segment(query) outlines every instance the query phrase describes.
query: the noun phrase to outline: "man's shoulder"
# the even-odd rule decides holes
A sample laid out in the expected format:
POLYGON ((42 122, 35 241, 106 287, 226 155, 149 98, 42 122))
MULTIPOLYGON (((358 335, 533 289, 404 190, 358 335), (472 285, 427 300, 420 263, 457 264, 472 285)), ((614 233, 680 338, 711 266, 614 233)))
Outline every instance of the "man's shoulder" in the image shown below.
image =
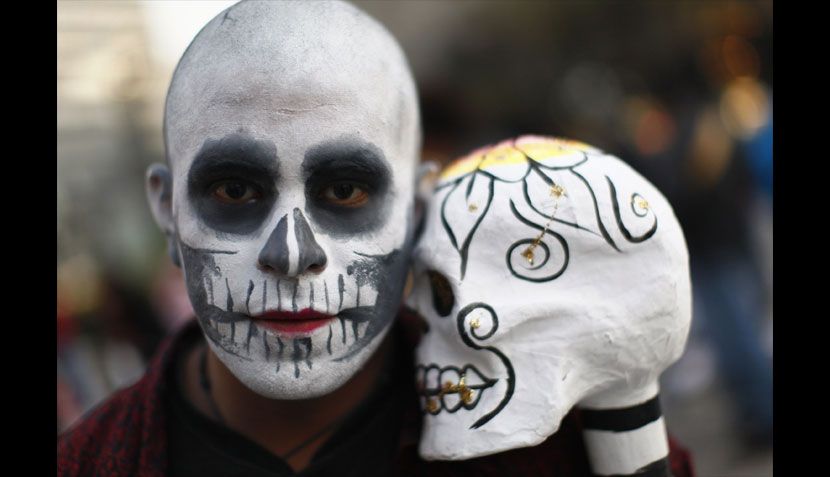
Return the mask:
POLYGON ((113 476, 128 475, 163 476, 166 444, 163 391, 166 371, 171 365, 175 351, 183 341, 186 335, 192 332, 190 324, 166 339, 159 348, 141 379, 134 384, 116 392, 88 413, 78 422, 58 437, 58 476, 103 475, 113 476))
POLYGON ((146 415, 147 374, 141 380, 131 386, 118 391, 93 409, 77 423, 58 437, 58 474, 62 476, 87 475, 96 475, 106 469, 106 474, 117 475, 132 468, 131 464, 134 460, 139 447, 142 428, 146 423, 144 417, 146 415))

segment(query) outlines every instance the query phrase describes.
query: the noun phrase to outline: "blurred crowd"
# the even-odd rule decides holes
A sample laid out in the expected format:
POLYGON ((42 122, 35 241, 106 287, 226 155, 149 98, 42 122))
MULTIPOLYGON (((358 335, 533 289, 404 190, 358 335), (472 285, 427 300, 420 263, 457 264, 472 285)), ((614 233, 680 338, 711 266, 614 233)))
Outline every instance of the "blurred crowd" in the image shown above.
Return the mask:
MULTIPOLYGON (((588 142, 625 160, 666 194, 684 228, 690 253, 694 298, 693 328, 686 355, 663 378, 666 404, 679 403, 712 386, 720 386, 731 395, 731 414, 746 446, 767 447, 772 443, 772 2, 393 2, 355 1, 398 36, 411 62, 421 95, 425 159, 445 162, 478 146, 525 133, 562 136, 588 142)), ((148 164, 164 160, 161 133, 163 95, 174 64, 161 58, 176 58, 183 51, 154 54, 159 27, 158 4, 127 2, 58 2, 58 431, 65 428, 111 391, 136 379, 164 335, 191 315, 180 272, 167 260, 161 235, 153 225, 143 199, 143 172, 148 164)), ((209 5, 204 22, 229 2, 209 5)))

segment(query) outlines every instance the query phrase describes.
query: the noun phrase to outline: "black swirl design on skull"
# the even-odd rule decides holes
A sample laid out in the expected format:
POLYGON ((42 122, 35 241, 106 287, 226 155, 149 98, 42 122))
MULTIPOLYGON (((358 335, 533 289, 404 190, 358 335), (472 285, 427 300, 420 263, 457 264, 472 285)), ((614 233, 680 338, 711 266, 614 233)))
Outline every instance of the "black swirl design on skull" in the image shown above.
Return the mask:
MULTIPOLYGON (((594 152, 580 151, 582 158, 571 164, 560 166, 545 165, 544 158, 533 158, 518 146, 514 142, 512 147, 523 155, 527 163, 527 169, 520 178, 513 180, 504 179, 480 167, 488 151, 483 153, 475 169, 437 187, 436 192, 449 188, 441 203, 440 214, 442 225, 452 245, 460 255, 460 280, 464 279, 467 270, 469 249, 482 222, 491 208, 496 183, 514 184, 521 183, 525 205, 545 220, 533 220, 520 213, 512 198, 508 204, 516 220, 541 233, 513 242, 509 247, 506 254, 506 265, 514 277, 531 282, 546 282, 556 279, 566 271, 571 259, 567 240, 553 229, 554 226, 564 226, 601 237, 611 248, 620 253, 624 253, 613 239, 603 219, 594 185, 578 169, 590 161, 603 160, 605 154, 600 151, 594 152), (583 184, 592 202, 596 231, 583 225, 558 217, 541 209, 530 195, 529 180, 540 180, 552 187, 559 185, 551 176, 552 172, 569 174, 583 184), (474 215, 474 220, 466 224, 451 223, 447 216, 450 199, 454 194, 458 194, 464 181, 468 182, 463 190, 465 202, 469 200, 476 186, 483 189, 484 202, 470 207, 469 211, 474 215), (531 245, 542 255, 531 261, 523 254, 531 245)), ((657 229, 657 217, 652 212, 653 224, 644 234, 635 237, 623 220, 616 186, 612 179, 606 175, 607 182, 616 225, 623 237, 630 243, 642 243, 653 236, 657 229)), ((635 192, 630 196, 631 210, 636 218, 645 218, 650 214, 647 202, 640 193, 635 192)), ((457 222, 465 217, 456 214, 457 222)))
MULTIPOLYGON (((447 203, 453 192, 457 189, 463 178, 456 180, 451 190, 445 197, 441 205, 441 216, 442 224, 453 246, 459 253, 461 257, 461 279, 463 280, 466 270, 468 251, 473 238, 478 227, 488 212, 493 199, 494 183, 494 178, 490 177, 488 184, 488 192, 486 203, 482 212, 478 217, 469 232, 460 244, 446 218, 446 211, 447 203)), ((476 178, 474 174, 465 192, 465 198, 469 198, 473 186, 476 178)))
MULTIPOLYGON (((617 200, 616 188, 611 179, 606 176, 611 192, 614 211, 616 221, 621 232, 628 241, 634 243, 641 243, 653 236, 657 228, 657 218, 655 214, 653 224, 650 229, 640 236, 633 236, 629 230, 622 221, 619 204, 617 200)), ((648 212, 647 206, 641 206, 639 211, 635 204, 641 201, 647 203, 640 194, 634 193, 631 198, 631 208, 633 213, 639 217, 645 217, 648 212)))
POLYGON ((513 243, 506 253, 506 262, 511 273, 518 278, 533 282, 547 282, 559 277, 567 268, 570 258, 570 253, 568 244, 564 237, 551 229, 534 223, 522 215, 517 209, 512 199, 509 205, 513 214, 522 223, 541 232, 539 237, 522 239, 513 243), (554 267, 552 272, 546 272, 546 266, 555 262, 550 246, 545 242, 549 237, 553 237, 562 250, 562 257, 561 264, 558 268, 554 267), (544 257, 535 257, 540 263, 528 263, 527 258, 523 255, 529 246, 535 246, 537 250, 541 249, 544 257))
POLYGON ((493 419, 505 407, 512 397, 515 389, 516 374, 511 361, 499 350, 492 346, 482 346, 476 341, 485 341, 492 337, 498 329, 499 323, 498 316, 492 307, 482 302, 474 302, 460 310, 456 320, 458 333, 465 345, 473 349, 486 351, 492 353, 498 358, 505 368, 507 376, 505 379, 506 387, 504 395, 495 407, 472 424, 469 429, 477 429, 493 419), (467 318, 474 310, 485 310, 490 316, 490 329, 482 335, 477 332, 481 324, 475 325, 467 318))

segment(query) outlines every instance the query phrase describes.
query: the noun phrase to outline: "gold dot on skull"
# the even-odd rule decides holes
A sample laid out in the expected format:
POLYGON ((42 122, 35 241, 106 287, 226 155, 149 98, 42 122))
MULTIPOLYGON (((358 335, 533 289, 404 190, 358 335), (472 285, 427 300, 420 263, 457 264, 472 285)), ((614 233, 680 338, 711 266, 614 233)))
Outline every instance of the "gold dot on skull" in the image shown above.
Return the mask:
POLYGON ((534 254, 532 248, 528 247, 521 255, 530 263, 528 264, 533 265, 534 258, 534 254))
POLYGON ((649 204, 646 200, 642 198, 638 198, 636 203, 639 208, 647 210, 649 209, 649 204))
POLYGON ((426 407, 429 412, 434 412, 438 409, 438 405, 435 399, 430 398, 426 400, 426 407))
POLYGON ((550 195, 558 198, 565 194, 565 189, 561 186, 557 184, 551 187, 550 191, 550 195))
POLYGON ((477 318, 475 318, 470 321, 470 325, 472 329, 478 329, 480 326, 480 320, 477 318))
POLYGON ((478 208, 477 204, 473 203, 468 204, 468 208, 469 212, 475 212, 478 208))

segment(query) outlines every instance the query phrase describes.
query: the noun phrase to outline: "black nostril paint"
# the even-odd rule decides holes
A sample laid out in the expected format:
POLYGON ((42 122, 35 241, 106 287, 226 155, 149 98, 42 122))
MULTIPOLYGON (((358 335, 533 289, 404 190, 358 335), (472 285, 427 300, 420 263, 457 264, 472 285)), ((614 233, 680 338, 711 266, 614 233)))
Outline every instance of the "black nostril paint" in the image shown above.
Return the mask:
POLYGON ((258 260, 261 266, 287 275, 289 271, 289 253, 287 243, 287 234, 288 230, 287 219, 287 214, 280 219, 274 230, 269 237, 259 255, 258 260))
POLYGON ((306 269, 311 272, 318 274, 323 272, 325 268, 325 265, 312 264, 306 269))
POLYGON ((308 223, 300 209, 296 208, 293 211, 295 234, 297 242, 299 259, 297 273, 299 274, 308 271, 315 273, 320 273, 325 267, 327 263, 327 256, 316 240, 312 231, 308 223))
POLYGON ((314 235, 307 221, 299 209, 295 208, 293 212, 294 224, 294 232, 297 243, 297 269, 292 273, 290 269, 290 252, 288 242, 288 220, 287 215, 282 217, 269 237, 259 255, 258 260, 260 266, 265 269, 269 269, 287 276, 295 276, 307 272, 320 273, 325 269, 327 262, 327 256, 315 239, 314 235))

